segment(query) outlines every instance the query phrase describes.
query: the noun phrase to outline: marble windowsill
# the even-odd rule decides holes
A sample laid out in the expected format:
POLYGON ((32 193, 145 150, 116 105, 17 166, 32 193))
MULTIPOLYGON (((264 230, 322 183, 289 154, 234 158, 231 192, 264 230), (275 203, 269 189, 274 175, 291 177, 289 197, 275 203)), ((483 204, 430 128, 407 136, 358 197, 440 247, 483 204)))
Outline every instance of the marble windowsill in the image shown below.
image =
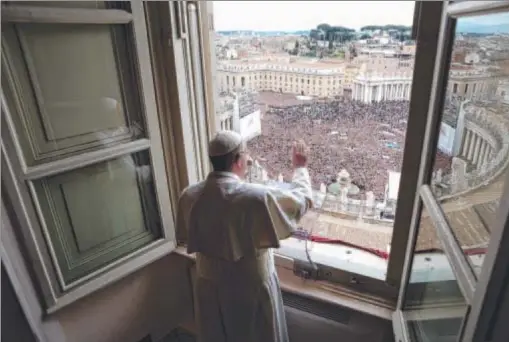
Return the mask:
MULTIPOLYGON (((387 320, 391 320, 392 316, 393 308, 390 302, 385 302, 382 307, 379 301, 375 301, 371 302, 366 295, 361 293, 357 294, 338 285, 332 284, 327 282, 303 279, 293 274, 293 261, 289 259, 281 258, 281 260, 276 260, 276 266, 282 290, 304 296, 313 299, 326 302, 387 320)), ((188 254, 184 246, 180 246, 173 252, 194 261, 196 255, 188 254)))

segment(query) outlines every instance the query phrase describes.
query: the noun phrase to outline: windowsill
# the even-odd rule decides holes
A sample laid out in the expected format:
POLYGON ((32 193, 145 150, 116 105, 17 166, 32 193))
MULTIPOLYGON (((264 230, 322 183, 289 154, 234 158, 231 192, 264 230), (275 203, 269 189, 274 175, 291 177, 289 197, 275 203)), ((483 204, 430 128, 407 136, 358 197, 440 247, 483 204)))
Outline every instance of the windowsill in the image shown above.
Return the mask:
MULTIPOLYGON (((386 260, 362 250, 342 245, 334 245, 308 242, 308 248, 310 257, 312 261, 318 264, 324 265, 355 274, 364 276, 382 281, 385 281, 388 264, 386 260)), ((290 258, 300 260, 307 260, 305 242, 296 238, 291 238, 281 241, 281 246, 278 251, 278 254, 290 258)))
MULTIPOLYGON (((294 275, 293 270, 293 260, 276 254, 275 261, 277 270, 282 290, 300 295, 316 300, 347 308, 384 319, 391 320, 394 308, 392 302, 380 300, 379 298, 369 297, 364 293, 360 293, 328 282, 323 281, 307 280, 294 275)), ((180 246, 175 249, 176 253, 189 259, 195 262, 195 254, 188 254, 184 246, 180 246)))

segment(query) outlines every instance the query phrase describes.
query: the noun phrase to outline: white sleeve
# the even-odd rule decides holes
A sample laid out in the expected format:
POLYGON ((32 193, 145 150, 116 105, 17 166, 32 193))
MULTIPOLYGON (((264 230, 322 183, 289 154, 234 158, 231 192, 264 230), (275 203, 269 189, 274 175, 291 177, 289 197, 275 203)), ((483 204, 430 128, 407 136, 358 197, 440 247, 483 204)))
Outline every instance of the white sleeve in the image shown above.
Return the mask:
POLYGON ((304 215, 312 206, 312 192, 310 179, 308 171, 306 168, 295 169, 292 181, 293 189, 284 189, 276 187, 271 187, 270 193, 278 204, 276 205, 268 206, 269 210, 278 214, 273 216, 281 216, 277 209, 280 209, 286 217, 286 220, 278 220, 282 223, 292 222, 292 228, 290 229, 283 227, 276 229, 279 238, 285 238, 289 236, 292 230, 296 228, 296 225, 304 215))

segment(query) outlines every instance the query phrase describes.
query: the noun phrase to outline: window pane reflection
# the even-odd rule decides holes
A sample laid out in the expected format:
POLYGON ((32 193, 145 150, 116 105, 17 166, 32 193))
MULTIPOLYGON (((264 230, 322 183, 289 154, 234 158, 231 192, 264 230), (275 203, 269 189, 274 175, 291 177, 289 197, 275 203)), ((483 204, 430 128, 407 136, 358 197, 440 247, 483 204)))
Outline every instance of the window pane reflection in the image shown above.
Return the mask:
POLYGON ((484 253, 489 242, 509 160, 509 123, 507 113, 509 102, 509 51, 500 48, 509 44, 509 36, 495 32, 479 31, 479 25, 472 25, 479 22, 489 22, 494 24, 505 22, 508 14, 493 14, 470 18, 460 18, 453 49, 444 108, 437 147, 437 156, 433 167, 432 188, 440 203, 453 232, 472 265, 477 275, 480 273, 484 253))
POLYGON ((455 338, 458 334, 467 309, 467 305, 459 287, 451 266, 444 252, 428 213, 424 210, 421 214, 421 219, 410 277, 404 304, 405 315, 412 341, 437 341, 443 338, 455 338))
POLYGON ((137 102, 132 70, 127 63, 121 63, 129 55, 125 44, 127 40, 125 28, 121 25, 49 24, 39 24, 23 23, 2 25, 2 87, 5 91, 9 109, 28 165, 39 164, 74 154, 140 138, 145 136, 141 111, 137 102))

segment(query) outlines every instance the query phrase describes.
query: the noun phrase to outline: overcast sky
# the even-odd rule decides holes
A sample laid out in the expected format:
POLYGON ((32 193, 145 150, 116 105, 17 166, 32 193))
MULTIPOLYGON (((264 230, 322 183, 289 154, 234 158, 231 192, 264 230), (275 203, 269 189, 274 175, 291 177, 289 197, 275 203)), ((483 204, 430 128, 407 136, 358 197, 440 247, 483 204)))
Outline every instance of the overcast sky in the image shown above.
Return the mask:
POLYGON ((224 30, 306 30, 314 28, 319 24, 324 23, 358 29, 363 26, 370 25, 383 25, 390 24, 411 26, 413 21, 414 1, 214 1, 215 30, 219 31, 224 30))

